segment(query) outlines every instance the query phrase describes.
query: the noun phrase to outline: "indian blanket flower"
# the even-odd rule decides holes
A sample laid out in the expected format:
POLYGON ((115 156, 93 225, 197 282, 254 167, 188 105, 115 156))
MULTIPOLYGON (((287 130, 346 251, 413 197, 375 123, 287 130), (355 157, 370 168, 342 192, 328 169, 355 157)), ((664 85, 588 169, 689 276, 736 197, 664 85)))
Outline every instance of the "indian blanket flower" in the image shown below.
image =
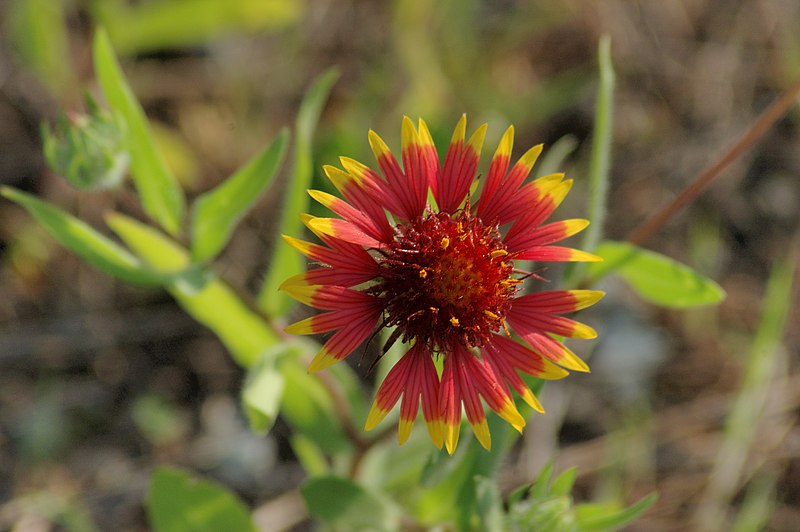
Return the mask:
POLYGON ((528 273, 515 268, 516 261, 594 261, 600 258, 578 250, 550 245, 584 229, 589 221, 578 219, 544 223, 564 199, 573 182, 560 173, 525 182, 543 146, 531 148, 511 167, 514 126, 506 130, 492 159, 480 193, 472 201, 481 149, 487 126, 483 124, 466 140, 466 117, 460 118, 441 164, 425 121, 420 120, 417 129, 407 116, 402 123, 402 167, 379 136, 370 130, 368 137, 381 173, 347 157, 340 158, 342 169, 325 165, 324 171, 343 198, 312 189, 309 194, 339 217, 322 219, 303 214, 303 222, 322 241, 321 245, 285 236, 287 242, 320 266, 287 280, 281 288, 303 304, 326 311, 288 326, 286 332, 298 334, 332 333, 308 368, 315 372, 347 357, 379 327, 395 328, 388 343, 399 340, 410 346, 381 383, 366 422, 366 431, 375 427, 401 399, 398 435, 401 444, 408 438, 420 406, 432 441, 452 453, 456 449, 463 410, 479 442, 488 450, 491 441, 483 402, 519 431, 526 423, 512 399, 512 390, 534 409, 543 413, 542 406, 519 374, 558 380, 570 370, 588 371, 588 367, 559 338, 596 338, 595 330, 564 315, 598 302, 603 292, 584 290, 554 290, 524 294, 521 286, 528 273))

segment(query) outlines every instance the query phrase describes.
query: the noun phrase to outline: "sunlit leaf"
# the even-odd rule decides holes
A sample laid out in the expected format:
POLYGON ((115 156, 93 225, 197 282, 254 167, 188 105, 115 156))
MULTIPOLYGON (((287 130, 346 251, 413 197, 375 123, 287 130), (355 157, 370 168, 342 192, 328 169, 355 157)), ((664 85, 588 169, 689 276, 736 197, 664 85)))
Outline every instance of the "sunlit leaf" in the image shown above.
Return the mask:
POLYGON ((107 35, 102 29, 98 29, 95 35, 93 47, 94 67, 105 98, 113 112, 118 113, 126 123, 125 143, 131 155, 131 172, 145 212, 164 228, 169 233, 173 235, 179 234, 186 201, 182 190, 166 165, 155 143, 143 110, 130 88, 117 61, 107 35))
MULTIPOLYGON (((288 181, 280 227, 280 233, 295 237, 302 237, 303 226, 299 218, 300 214, 308 211, 309 197, 306 190, 310 188, 313 175, 312 140, 322 110, 331 89, 339 75, 337 70, 330 69, 317 78, 307 92, 300 107, 295 125, 296 130, 292 172, 288 181)), ((258 298, 259 307, 268 315, 272 317, 282 316, 291 308, 292 300, 288 295, 278 291, 279 285, 287 278, 302 271, 305 263, 303 257, 293 249, 279 241, 275 249, 271 262, 258 298)))
POLYGON ((557 496, 565 496, 571 493, 577 475, 577 471, 575 467, 568 469, 561 474, 554 480, 550 489, 550 493, 557 496))
POLYGON ((170 277, 167 290, 192 317, 213 331, 227 347, 235 361, 245 368, 255 363, 264 352, 279 341, 278 336, 260 316, 247 307, 238 295, 212 272, 190 263, 188 251, 159 231, 136 220, 117 213, 112 213, 107 218, 107 222, 114 232, 147 264, 170 277))
POLYGON ((284 129, 273 142, 259 155, 214 189, 200 196, 194 204, 192 215, 192 254, 195 261, 204 261, 210 259, 217 255, 227 243, 237 224, 250 208, 260 199, 271 183, 282 160, 288 132, 284 129))
POLYGON ((93 266, 108 274, 130 283, 152 285, 164 283, 165 279, 150 268, 146 266, 126 249, 106 237, 82 221, 48 203, 33 196, 9 187, 3 187, 0 191, 3 196, 25 208, 58 242, 93 266))
POLYGON ((179 47, 191 47, 203 45, 213 39, 231 32, 258 32, 285 27, 297 20, 302 13, 304 3, 279 0, 230 0, 223 2, 216 0, 161 0, 157 2, 118 2, 104 1, 91 3, 95 15, 107 28, 116 46, 123 52, 142 52, 179 47))
POLYGON ((720 303, 725 298, 725 292, 718 284, 696 272, 687 266, 666 256, 623 242, 605 241, 593 252, 603 258, 605 262, 593 263, 588 267, 588 277, 594 281, 608 274, 615 273, 625 279, 638 294, 645 299, 661 306, 676 308, 683 308, 720 303))
POLYGON ((654 504, 657 499, 657 494, 653 493, 644 497, 629 507, 617 511, 612 506, 605 504, 590 504, 578 505, 575 509, 575 513, 581 530, 612 530, 619 529, 635 520, 654 504))
POLYGON ((284 387, 284 378, 277 367, 276 358, 292 348, 291 344, 283 343, 275 346, 262 356, 260 360, 250 369, 242 391, 242 403, 252 430, 258 433, 265 433, 271 428, 278 414, 284 387))
POLYGON ((49 88, 56 95, 67 87, 73 76, 70 67, 69 43, 65 12, 65 2, 50 0, 12 0, 3 6, 4 12, 3 28, 6 32, 6 42, 10 42, 15 50, 25 62, 49 88))
POLYGON ((337 526, 349 531, 394 531, 399 529, 399 512, 388 500, 374 489, 367 490, 353 481, 337 476, 322 476, 309 479, 301 488, 301 493, 312 516, 329 525, 337 526))
POLYGON ((168 468, 160 468, 154 472, 147 501, 148 516, 154 532, 184 532, 190 530, 194 532, 214 532, 225 530, 247 532, 256 530, 247 508, 239 498, 218 484, 193 478, 187 473, 180 470, 168 468))

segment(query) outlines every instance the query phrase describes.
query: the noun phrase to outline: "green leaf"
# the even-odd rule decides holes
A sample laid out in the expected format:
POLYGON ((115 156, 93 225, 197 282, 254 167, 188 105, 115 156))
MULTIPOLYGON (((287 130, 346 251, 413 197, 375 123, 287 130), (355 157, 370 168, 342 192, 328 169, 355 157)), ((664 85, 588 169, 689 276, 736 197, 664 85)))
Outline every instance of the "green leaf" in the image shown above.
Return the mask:
POLYGON ((481 526, 481 530, 489 532, 501 532, 504 530, 503 523, 503 515, 502 502, 498 488, 493 480, 482 476, 477 476, 475 479, 477 511, 481 526))
POLYGON ((575 506, 575 512, 580 529, 588 531, 593 530, 606 530, 619 529, 635 520, 654 504, 658 497, 656 493, 651 493, 627 508, 616 512, 611 506, 600 504, 586 504, 575 506))
POLYGON ((13 0, 3 5, 5 18, 2 22, 2 28, 6 33, 6 41, 10 43, 26 65, 36 73, 38 78, 46 84, 53 95, 72 87, 73 76, 65 9, 67 4, 61 1, 43 0, 13 0))
POLYGON ((154 472, 147 501, 147 508, 150 522, 155 532, 215 532, 223 530, 238 531, 257 531, 249 515, 249 511, 239 498, 220 485, 208 481, 194 479, 184 471, 168 468, 160 468, 154 472))
POLYGON ((262 196, 272 182, 283 158, 288 134, 287 130, 282 130, 276 139, 259 155, 214 189, 200 196, 194 204, 192 215, 192 255, 195 261, 205 261, 217 255, 227 243, 237 224, 246 213, 262 196))
POLYGON ((216 277, 214 273, 191 263, 188 251, 159 231, 136 220, 117 213, 112 213, 107 218, 107 223, 124 242, 148 264, 169 277, 168 291, 193 318, 213 331, 225 345, 237 363, 244 367, 250 367, 272 346, 279 341, 278 336, 260 316, 247 307, 231 288, 216 277))
POLYGON ((293 434, 290 438, 290 443, 292 450, 308 476, 313 476, 323 475, 329 472, 330 468, 322 449, 311 440, 300 434, 293 434))
POLYGON ((130 283, 149 285, 163 284, 165 279, 147 267, 127 250, 103 235, 84 222, 48 203, 29 194, 7 187, 1 187, 0 192, 3 196, 25 208, 58 242, 96 268, 108 274, 130 283))
POLYGON ((131 169, 133 180, 140 197, 144 210, 171 235, 177 235, 180 231, 181 222, 185 207, 185 200, 182 189, 166 165, 154 141, 143 110, 130 88, 118 64, 107 35, 104 30, 100 29, 95 34, 93 46, 94 68, 104 95, 113 112, 119 113, 126 123, 125 141, 131 156, 131 169))
POLYGON ((623 242, 605 241, 593 252, 602 257, 604 262, 590 264, 587 269, 589 278, 595 281, 610 273, 616 273, 626 280, 639 295, 652 303, 671 308, 684 308, 721 303, 725 296, 725 292, 718 284, 696 272, 687 266, 666 256, 623 242))
POLYGON ((188 252, 181 246, 155 228, 122 214, 111 212, 106 215, 106 222, 109 226, 128 246, 132 250, 148 264, 160 272, 167 274, 176 274, 187 270, 191 264, 188 252))
POLYGON ((272 426, 278 414, 284 386, 284 380, 276 364, 276 358, 294 348, 291 344, 282 343, 275 346, 262 356, 260 361, 250 368, 242 393, 242 402, 252 430, 258 433, 266 433, 272 426))
POLYGON ((577 469, 573 467, 565 471, 554 480, 550 489, 550 494, 558 496, 566 496, 571 493, 577 474, 577 469))
POLYGON ((325 452, 334 453, 349 449, 349 443, 343 432, 331 400, 330 395, 316 377, 311 375, 295 360, 287 360, 280 366, 285 382, 281 411, 283 418, 292 426, 293 430, 309 439, 325 452))
POLYGON ((367 490, 350 480, 335 476, 323 476, 309 479, 301 488, 301 493, 312 516, 329 525, 342 527, 342 529, 352 531, 393 531, 399 529, 399 511, 385 497, 374 489, 367 490))
POLYGON ((163 0, 156 2, 124 2, 108 0, 90 3, 96 20, 100 20, 108 29, 116 46, 126 53, 143 52, 184 47, 194 47, 206 45, 210 40, 230 34, 239 35, 243 32, 259 33, 288 26, 296 21, 303 13, 304 3, 279 0, 230 0, 222 2, 218 0, 163 0))
MULTIPOLYGON (((280 227, 280 233, 295 237, 301 237, 303 233, 303 226, 299 218, 300 214, 308 211, 309 196, 306 191, 310 188, 313 175, 312 141, 320 114, 332 87, 339 75, 338 70, 330 69, 316 79, 306 94, 300 107, 295 125, 296 129, 293 168, 287 187, 280 227)), ((304 258, 295 250, 280 242, 275 249, 265 280, 258 297, 258 306, 270 317, 282 316, 291 308, 292 300, 288 295, 278 291, 278 287, 285 279, 302 271, 305 263, 304 258)))

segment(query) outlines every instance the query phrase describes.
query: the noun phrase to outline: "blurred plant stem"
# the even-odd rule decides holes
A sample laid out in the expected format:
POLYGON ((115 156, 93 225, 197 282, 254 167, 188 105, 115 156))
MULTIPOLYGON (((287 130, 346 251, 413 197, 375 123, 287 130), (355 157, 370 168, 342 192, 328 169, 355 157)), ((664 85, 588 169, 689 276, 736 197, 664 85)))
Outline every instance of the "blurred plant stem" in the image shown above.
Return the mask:
POLYGON ((793 284, 797 263, 797 241, 795 241, 794 252, 774 266, 768 282, 763 302, 761 321, 753 343, 744 363, 742 381, 738 394, 735 398, 726 421, 724 436, 715 460, 709 482, 694 515, 694 521, 699 530, 721 529, 726 523, 725 510, 739 489, 745 470, 745 465, 753 447, 758 440, 759 421, 764 411, 770 391, 776 388, 774 385, 782 357, 781 342, 793 300, 793 284))
POLYGON ((774 124, 785 114, 800 95, 800 80, 798 80, 766 109, 749 129, 717 160, 698 174, 685 189, 667 205, 631 232, 627 238, 628 242, 639 245, 646 241, 659 229, 684 207, 697 198, 712 181, 726 169, 729 165, 761 139, 774 124))

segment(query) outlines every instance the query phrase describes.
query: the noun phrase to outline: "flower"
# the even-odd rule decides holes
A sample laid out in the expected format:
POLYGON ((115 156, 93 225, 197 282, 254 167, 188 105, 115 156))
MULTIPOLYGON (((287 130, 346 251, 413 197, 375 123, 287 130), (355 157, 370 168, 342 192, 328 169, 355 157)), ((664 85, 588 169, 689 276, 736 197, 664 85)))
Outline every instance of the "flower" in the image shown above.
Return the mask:
POLYGON ((436 445, 454 453, 458 440, 463 408, 479 442, 489 450, 491 439, 482 401, 520 432, 525 423, 512 398, 512 389, 537 412, 544 409, 518 373, 554 380, 567 375, 567 370, 588 371, 588 367, 558 337, 595 338, 594 329, 563 316, 598 302, 603 292, 586 290, 557 290, 523 294, 521 288, 526 273, 515 268, 515 261, 596 261, 600 258, 578 250, 550 245, 584 229, 589 221, 576 219, 544 223, 565 197, 573 182, 559 173, 524 182, 542 149, 541 144, 530 149, 509 170, 514 131, 510 126, 499 143, 476 201, 470 200, 487 125, 482 125, 465 141, 466 116, 459 121, 441 165, 427 125, 421 119, 417 129, 407 116, 402 123, 402 168, 382 139, 371 130, 368 139, 383 175, 350 158, 341 157, 342 169, 325 165, 324 172, 345 199, 314 189, 309 194, 339 217, 322 219, 303 214, 304 224, 322 240, 322 245, 284 236, 287 242, 320 266, 287 280, 280 288, 304 304, 326 311, 286 327, 289 334, 333 333, 310 364, 309 371, 318 371, 348 356, 378 327, 395 327, 390 343, 398 339, 410 346, 381 383, 364 428, 373 429, 402 397, 398 435, 401 444, 408 438, 421 405, 429 435, 436 445))

